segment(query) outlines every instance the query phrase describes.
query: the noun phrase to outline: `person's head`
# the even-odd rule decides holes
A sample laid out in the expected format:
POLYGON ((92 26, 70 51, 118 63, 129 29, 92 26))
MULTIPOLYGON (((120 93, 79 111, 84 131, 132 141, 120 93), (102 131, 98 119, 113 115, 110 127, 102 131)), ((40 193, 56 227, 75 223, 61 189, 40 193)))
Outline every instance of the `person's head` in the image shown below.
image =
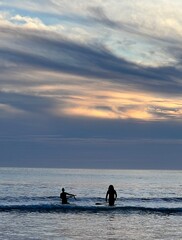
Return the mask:
POLYGON ((109 188, 109 190, 114 190, 114 186, 112 185, 110 185, 109 188))
POLYGON ((62 188, 62 192, 66 191, 64 190, 66 189, 62 188))

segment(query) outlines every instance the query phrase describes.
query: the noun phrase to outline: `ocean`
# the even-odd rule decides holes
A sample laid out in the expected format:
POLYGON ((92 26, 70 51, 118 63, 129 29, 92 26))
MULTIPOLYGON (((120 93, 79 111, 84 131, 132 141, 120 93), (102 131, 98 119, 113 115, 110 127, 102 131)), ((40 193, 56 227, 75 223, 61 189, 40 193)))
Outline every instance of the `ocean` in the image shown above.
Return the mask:
POLYGON ((173 240, 182 239, 182 171, 170 171, 128 170, 60 169, 6 168, 0 168, 0 239, 4 240, 53 239, 69 240, 80 239, 88 240, 107 239, 117 240, 121 239, 126 240, 164 240, 173 240), (110 184, 114 185, 118 198, 114 206, 110 207, 105 203, 105 195, 110 184), (63 186, 67 192, 76 194, 76 199, 72 198, 68 199, 70 204, 62 205, 59 196, 63 186))

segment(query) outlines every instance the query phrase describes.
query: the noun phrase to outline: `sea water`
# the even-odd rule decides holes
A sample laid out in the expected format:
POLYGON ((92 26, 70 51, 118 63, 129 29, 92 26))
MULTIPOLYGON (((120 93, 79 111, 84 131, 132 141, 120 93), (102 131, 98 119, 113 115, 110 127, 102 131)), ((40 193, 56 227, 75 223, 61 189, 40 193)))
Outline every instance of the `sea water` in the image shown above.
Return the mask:
POLYGON ((117 170, 99 170, 77 169, 45 169, 11 168, 0 168, 0 239, 6 240, 37 239, 62 239, 66 240, 77 239, 112 239, 135 240, 182 239, 182 171, 151 171, 117 170), (110 184, 114 185, 117 192, 118 196, 115 206, 109 207, 105 202, 105 195, 110 184), (59 196, 63 186, 67 192, 76 194, 76 201, 74 198, 68 199, 70 204, 62 205, 59 196))

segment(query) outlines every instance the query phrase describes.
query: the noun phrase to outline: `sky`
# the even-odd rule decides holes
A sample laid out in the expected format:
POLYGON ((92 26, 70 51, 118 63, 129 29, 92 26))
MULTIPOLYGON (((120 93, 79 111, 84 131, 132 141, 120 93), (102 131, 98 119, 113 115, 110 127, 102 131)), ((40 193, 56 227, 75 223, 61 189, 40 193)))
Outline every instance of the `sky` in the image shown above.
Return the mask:
POLYGON ((0 167, 44 167, 75 168, 142 169, 182 169, 182 38, 182 0, 121 0, 94 0, 90 1, 80 0, 8 0, 0 0, 0 167))

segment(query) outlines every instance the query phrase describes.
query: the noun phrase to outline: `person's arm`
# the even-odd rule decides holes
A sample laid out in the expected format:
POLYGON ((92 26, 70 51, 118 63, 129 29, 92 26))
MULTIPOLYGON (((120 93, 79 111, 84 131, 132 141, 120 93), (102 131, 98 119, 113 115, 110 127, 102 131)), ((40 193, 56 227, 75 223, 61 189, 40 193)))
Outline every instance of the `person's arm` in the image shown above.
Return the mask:
POLYGON ((76 195, 68 193, 66 193, 67 195, 72 196, 76 196, 76 195))
POLYGON ((69 195, 67 196, 74 197, 76 200, 75 196, 76 198, 76 195, 68 193, 65 194, 69 195))
POLYGON ((115 201, 117 198, 117 192, 115 190, 115 201))
POLYGON ((108 191, 107 190, 106 196, 105 200, 106 198, 106 203, 107 201, 108 195, 108 191))

